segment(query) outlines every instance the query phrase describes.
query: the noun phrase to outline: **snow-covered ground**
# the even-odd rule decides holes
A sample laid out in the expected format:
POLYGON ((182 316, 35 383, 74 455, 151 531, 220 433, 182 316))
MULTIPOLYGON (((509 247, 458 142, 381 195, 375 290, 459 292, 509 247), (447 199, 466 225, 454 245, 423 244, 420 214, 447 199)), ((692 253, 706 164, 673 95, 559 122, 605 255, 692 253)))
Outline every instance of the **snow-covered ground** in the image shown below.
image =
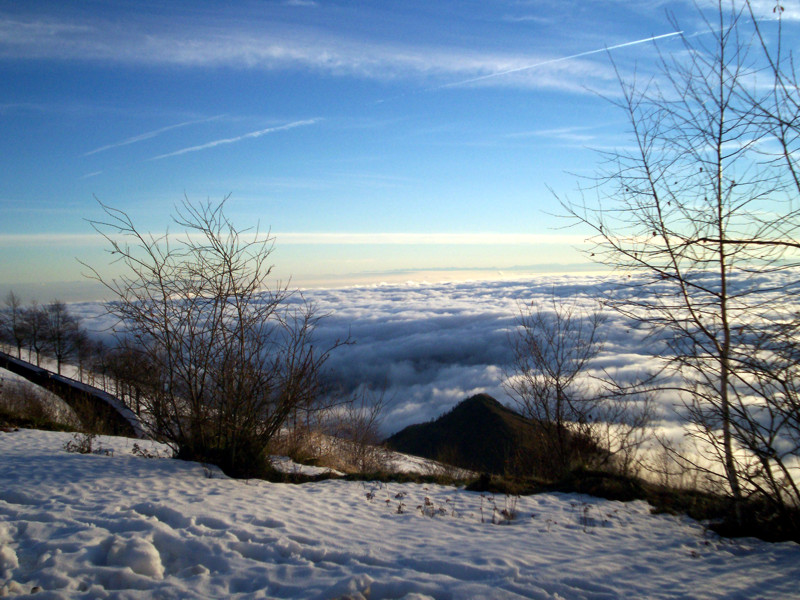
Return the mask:
POLYGON ((435 485, 358 483, 332 480, 298 486, 228 479, 203 465, 164 458, 149 459, 130 454, 135 440, 102 437, 99 442, 114 454, 82 455, 63 451, 72 435, 23 430, 0 434, 0 596, 37 592, 36 598, 401 598, 594 598, 800 598, 800 546, 793 543, 772 544, 751 540, 722 540, 689 519, 651 514, 645 502, 617 503, 576 495, 549 494, 517 499, 484 495, 435 485), (516 518, 504 525, 501 513, 505 509, 516 511, 516 518))

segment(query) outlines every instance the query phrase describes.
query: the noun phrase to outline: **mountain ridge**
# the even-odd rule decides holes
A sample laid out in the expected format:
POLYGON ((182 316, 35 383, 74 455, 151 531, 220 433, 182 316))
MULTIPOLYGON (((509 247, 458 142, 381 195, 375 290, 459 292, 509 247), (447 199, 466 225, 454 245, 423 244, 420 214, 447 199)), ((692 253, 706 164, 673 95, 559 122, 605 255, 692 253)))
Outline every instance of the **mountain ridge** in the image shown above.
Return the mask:
POLYGON ((524 417, 487 394, 477 394, 462 401, 445 414, 430 422, 411 425, 389 437, 385 442, 390 449, 435 460, 476 471, 498 474, 504 474, 515 465, 523 454, 532 449, 532 441, 541 436, 541 426, 536 422, 524 417))

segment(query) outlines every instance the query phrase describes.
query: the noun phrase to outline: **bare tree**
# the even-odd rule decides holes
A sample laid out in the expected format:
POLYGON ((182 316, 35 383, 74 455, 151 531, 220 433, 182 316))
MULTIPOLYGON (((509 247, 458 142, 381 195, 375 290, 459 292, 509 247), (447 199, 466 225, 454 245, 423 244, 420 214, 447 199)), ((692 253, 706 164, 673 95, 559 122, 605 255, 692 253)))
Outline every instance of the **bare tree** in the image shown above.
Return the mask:
POLYGON ((24 319, 24 310, 20 298, 11 290, 6 297, 2 324, 3 338, 15 346, 17 353, 17 358, 22 359, 21 351, 26 341, 26 335, 24 319))
POLYGON ((47 320, 45 310, 35 301, 28 306, 22 309, 22 320, 28 346, 29 360, 31 353, 35 353, 37 366, 41 366, 41 361, 42 355, 48 348, 47 343, 48 339, 47 332, 47 320))
POLYGON ((376 391, 364 386, 354 392, 349 400, 332 408, 324 429, 331 436, 331 442, 334 446, 335 457, 341 464, 337 467, 347 470, 354 470, 361 473, 377 472, 386 469, 388 458, 387 449, 381 446, 381 430, 382 420, 389 402, 386 398, 385 390, 376 391))
POLYGON ((761 496, 771 499, 780 513, 789 516, 800 503, 800 492, 797 469, 800 452, 800 321, 797 314, 789 313, 784 323, 752 331, 747 355, 736 356, 736 377, 739 394, 731 409, 735 441, 746 451, 739 459, 740 477, 761 496))
MULTIPOLYGON (((617 104, 628 116, 635 150, 607 153, 605 166, 592 184, 598 202, 562 200, 567 213, 593 231, 591 257, 618 270, 628 283, 609 303, 621 313, 644 324, 653 335, 653 347, 664 351, 666 371, 677 378, 689 434, 697 438, 714 466, 709 473, 723 477, 738 508, 747 495, 758 492, 779 505, 800 502, 791 465, 797 463, 797 419, 791 417, 796 374, 778 349, 776 333, 797 330, 797 312, 776 310, 776 298, 794 299, 800 288, 797 276, 800 220, 797 156, 799 92, 789 56, 768 44, 749 3, 719 2, 702 35, 684 37, 684 52, 662 57, 660 74, 647 82, 626 79, 618 69, 623 98, 617 104)), ((780 19, 774 39, 780 40, 780 19)))
POLYGON ((109 243, 110 251, 126 272, 112 281, 91 270, 92 276, 105 285, 116 299, 107 307, 120 320, 118 335, 129 350, 138 352, 137 362, 146 370, 141 397, 143 412, 153 432, 173 446, 180 457, 213 462, 232 475, 256 475, 264 466, 264 449, 294 409, 314 403, 319 391, 318 374, 329 353, 314 346, 311 339, 319 318, 299 294, 293 294, 283 285, 270 290, 268 280, 272 268, 268 261, 273 248, 272 238, 257 231, 238 231, 223 212, 225 202, 194 205, 185 200, 178 208, 173 220, 187 233, 180 239, 141 233, 126 213, 102 204, 108 220, 91 222, 109 243))
POLYGON ((80 327, 80 320, 70 313, 66 304, 56 299, 44 307, 35 302, 23 307, 20 299, 11 291, 5 299, 5 308, 2 312, 2 338, 15 346, 18 358, 22 358, 22 348, 27 344, 29 352, 35 352, 37 365, 41 365, 42 353, 51 356, 57 360, 57 370, 60 375, 64 361, 76 355, 81 344, 85 342, 86 332, 80 327))
POLYGON ((85 334, 81 329, 79 319, 70 313, 66 305, 59 300, 54 300, 43 309, 45 331, 44 332, 48 350, 56 360, 57 366, 57 373, 60 374, 64 362, 76 355, 81 339, 85 334))
POLYGON ((102 359, 102 368, 104 372, 108 373, 114 385, 113 393, 118 398, 130 409, 140 417, 147 416, 143 414, 143 401, 145 394, 157 384, 157 380, 151 380, 151 367, 147 360, 146 355, 137 349, 130 339, 121 338, 114 348, 104 348, 102 359))
POLYGON ((514 363, 504 382, 505 387, 523 415, 537 422, 543 430, 540 446, 541 462, 549 464, 548 475, 559 476, 569 471, 575 461, 584 460, 593 447, 582 447, 589 438, 589 425, 596 415, 597 395, 590 387, 586 372, 590 362, 598 356, 604 344, 599 331, 604 319, 600 310, 586 311, 574 303, 566 303, 554 297, 548 307, 533 304, 520 306, 517 331, 512 337, 514 363))
POLYGON ((74 346, 74 356, 77 360, 78 372, 78 379, 82 381, 87 371, 92 365, 92 359, 95 353, 95 346, 101 342, 94 341, 84 327, 79 327, 75 333, 74 346))

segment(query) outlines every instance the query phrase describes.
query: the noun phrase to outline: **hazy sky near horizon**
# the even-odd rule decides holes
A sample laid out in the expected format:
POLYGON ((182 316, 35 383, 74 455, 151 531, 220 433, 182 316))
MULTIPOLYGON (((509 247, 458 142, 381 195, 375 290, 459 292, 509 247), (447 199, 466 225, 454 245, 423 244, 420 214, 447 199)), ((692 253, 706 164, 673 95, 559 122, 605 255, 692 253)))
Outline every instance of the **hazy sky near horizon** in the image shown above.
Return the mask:
MULTIPOLYGON (((578 177, 592 174, 600 158, 592 149, 617 148, 627 144, 625 116, 611 104, 618 87, 609 53, 625 78, 650 76, 658 52, 680 51, 679 30, 690 35, 705 28, 692 1, 544 0, 353 2, 317 0, 156 2, 152 1, 0 2, 0 286, 81 279, 78 258, 102 268, 108 261, 87 220, 103 216, 95 199, 126 211, 143 230, 162 232, 177 201, 229 198, 228 212, 238 226, 270 228, 276 237, 278 274, 302 285, 363 281, 409 271, 492 270, 579 264, 580 231, 559 229, 558 204, 552 193, 568 194, 578 177)), ((798 18, 797 1, 785 1, 784 20, 793 25, 798 18)), ((754 2, 757 14, 771 20, 774 0, 754 2)))

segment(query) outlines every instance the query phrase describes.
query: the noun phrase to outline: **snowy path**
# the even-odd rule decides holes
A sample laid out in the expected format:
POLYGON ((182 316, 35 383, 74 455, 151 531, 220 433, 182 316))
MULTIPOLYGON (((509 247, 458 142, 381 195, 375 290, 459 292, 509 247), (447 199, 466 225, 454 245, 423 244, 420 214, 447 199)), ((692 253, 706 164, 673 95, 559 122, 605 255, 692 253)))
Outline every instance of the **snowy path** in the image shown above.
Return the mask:
MULTIPOLYGON (((410 484, 381 486, 331 480, 298 486, 207 477, 202 465, 167 459, 146 459, 129 454, 134 440, 103 437, 103 446, 115 448, 113 456, 68 454, 62 449, 70 434, 21 431, 0 435, 0 591, 11 596, 41 587, 35 598, 443 598, 532 598, 597 599, 628 598, 800 598, 800 545, 720 540, 689 519, 650 515, 647 504, 600 501, 583 496, 551 494, 519 499, 516 519, 508 525, 491 524, 490 499, 451 488, 410 484), (431 504, 426 510, 446 512, 432 517, 421 514, 427 496, 431 504)), ((506 497, 493 498, 499 509, 506 508, 506 497)))

